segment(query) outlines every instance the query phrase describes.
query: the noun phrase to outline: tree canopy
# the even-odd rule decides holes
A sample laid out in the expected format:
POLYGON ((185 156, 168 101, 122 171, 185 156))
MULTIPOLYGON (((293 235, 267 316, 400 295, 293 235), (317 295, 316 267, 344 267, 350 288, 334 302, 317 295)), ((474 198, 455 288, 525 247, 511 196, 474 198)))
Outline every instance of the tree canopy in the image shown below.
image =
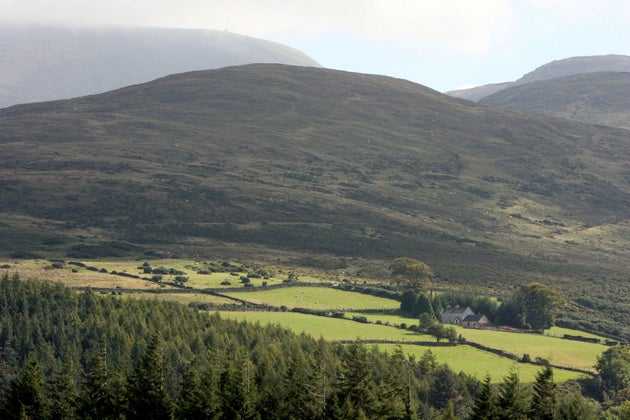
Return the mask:
POLYGON ((512 298, 501 307, 499 316, 502 322, 521 328, 527 328, 535 330, 547 329, 553 325, 556 313, 560 308, 566 304, 566 298, 559 292, 547 286, 537 282, 533 282, 529 284, 521 286, 515 293, 512 298))
POLYGON ((417 292, 423 289, 426 282, 430 277, 433 274, 431 269, 426 263, 407 257, 400 257, 393 260, 389 267, 394 283, 399 287, 403 289, 410 289, 417 292))

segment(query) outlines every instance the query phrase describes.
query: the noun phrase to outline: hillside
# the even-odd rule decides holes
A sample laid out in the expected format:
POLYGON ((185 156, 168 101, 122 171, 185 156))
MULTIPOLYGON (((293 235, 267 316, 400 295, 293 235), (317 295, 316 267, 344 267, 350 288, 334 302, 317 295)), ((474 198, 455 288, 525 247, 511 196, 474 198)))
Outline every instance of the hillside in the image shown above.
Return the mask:
POLYGON ((144 255, 233 256, 277 259, 311 254, 383 261, 402 255, 426 260, 444 284, 502 293, 517 284, 537 280, 554 285, 613 324, 627 314, 630 194, 627 165, 630 155, 628 131, 493 109, 452 98, 405 80, 312 68, 261 64, 174 75, 145 84, 78 99, 17 106, 0 110, 0 251, 14 256, 55 255, 83 258, 144 255))
POLYGON ((468 89, 456 90, 446 93, 452 96, 476 101, 502 90, 531 82, 554 79, 578 74, 589 73, 612 72, 630 72, 630 57, 622 55, 614 55, 605 55, 574 57, 558 60, 545 64, 526 74, 517 80, 512 82, 508 82, 485 85, 468 89))
POLYGON ((279 63, 295 65, 319 66, 316 62, 301 52, 280 44, 223 31, 180 29, 111 27, 95 28, 70 28, 39 26, 6 26, 0 26, 0 108, 16 104, 75 97, 103 92, 133 84, 145 82, 174 73, 253 63, 279 63))
POLYGON ((601 124, 623 128, 630 129, 630 72, 623 73, 601 72, 597 73, 586 73, 548 80, 532 82, 511 87, 482 98, 479 102, 483 104, 500 108, 535 112, 595 124, 601 124))

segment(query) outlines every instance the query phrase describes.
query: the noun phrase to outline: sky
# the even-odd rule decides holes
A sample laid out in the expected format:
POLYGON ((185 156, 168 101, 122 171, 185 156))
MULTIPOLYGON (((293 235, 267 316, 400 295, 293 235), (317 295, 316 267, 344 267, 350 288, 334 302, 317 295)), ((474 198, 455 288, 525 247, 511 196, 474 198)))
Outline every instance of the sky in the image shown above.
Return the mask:
POLYGON ((282 43, 303 51, 325 67, 356 72, 380 74, 407 79, 441 91, 445 91, 489 83, 516 80, 524 74, 550 61, 576 56, 611 54, 630 55, 630 1, 624 0, 310 0, 0 0, 0 23, 28 24, 32 23, 77 26, 111 25, 214 29, 223 30, 282 43))

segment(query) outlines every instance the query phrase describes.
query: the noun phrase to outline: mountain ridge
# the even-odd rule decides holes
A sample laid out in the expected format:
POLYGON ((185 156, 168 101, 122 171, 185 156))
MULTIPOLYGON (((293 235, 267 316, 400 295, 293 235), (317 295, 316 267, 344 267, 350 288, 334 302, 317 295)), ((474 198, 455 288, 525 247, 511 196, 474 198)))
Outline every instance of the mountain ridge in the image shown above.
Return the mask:
POLYGON ((0 73, 4 74, 0 85, 0 108, 16 104, 77 97, 103 92, 133 84, 141 83, 175 73, 259 62, 312 66, 320 65, 302 52, 281 44, 223 31, 199 29, 182 29, 139 27, 118 27, 70 28, 55 26, 31 25, 5 25, 0 27, 0 73))
POLYGON ((537 81, 511 87, 487 96, 478 101, 483 104, 499 108, 541 113, 593 124, 601 124, 630 129, 630 72, 591 72, 576 74, 554 79, 537 81))
POLYGON ((466 89, 453 90, 445 93, 459 98, 477 101, 501 90, 531 82, 551 79, 584 73, 597 72, 630 72, 630 56, 611 54, 606 55, 582 56, 571 57, 554 61, 544 64, 525 74, 515 81, 494 83, 478 86, 472 88, 466 89))

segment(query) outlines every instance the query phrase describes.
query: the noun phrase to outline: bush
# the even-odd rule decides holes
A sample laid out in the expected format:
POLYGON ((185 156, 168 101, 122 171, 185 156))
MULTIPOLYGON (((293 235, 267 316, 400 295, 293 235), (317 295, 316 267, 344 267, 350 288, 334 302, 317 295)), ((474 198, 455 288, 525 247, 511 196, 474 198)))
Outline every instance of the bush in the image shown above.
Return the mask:
POLYGON ((182 284, 188 281, 189 280, 188 277, 182 276, 176 276, 174 280, 176 283, 181 284, 182 284))
POLYGON ((151 278, 151 280, 157 282, 161 282, 163 277, 162 275, 153 275, 151 278))
POLYGON ((226 279, 224 280, 219 284, 226 286, 224 285, 231 285, 231 283, 228 279, 226 279))

